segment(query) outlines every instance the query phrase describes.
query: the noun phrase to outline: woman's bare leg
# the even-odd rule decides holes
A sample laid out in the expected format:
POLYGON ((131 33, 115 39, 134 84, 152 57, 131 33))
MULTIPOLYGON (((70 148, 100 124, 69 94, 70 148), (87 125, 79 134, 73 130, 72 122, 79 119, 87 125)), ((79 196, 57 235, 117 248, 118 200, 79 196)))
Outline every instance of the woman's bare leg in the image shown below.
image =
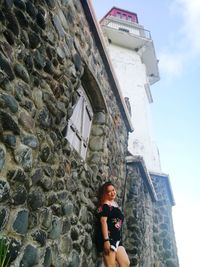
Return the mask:
POLYGON ((119 246, 116 253, 116 259, 119 265, 119 267, 128 267, 130 266, 130 262, 128 256, 124 247, 123 246, 119 246))
POLYGON ((109 254, 105 254, 103 255, 105 267, 116 267, 116 252, 112 251, 110 251, 109 254))

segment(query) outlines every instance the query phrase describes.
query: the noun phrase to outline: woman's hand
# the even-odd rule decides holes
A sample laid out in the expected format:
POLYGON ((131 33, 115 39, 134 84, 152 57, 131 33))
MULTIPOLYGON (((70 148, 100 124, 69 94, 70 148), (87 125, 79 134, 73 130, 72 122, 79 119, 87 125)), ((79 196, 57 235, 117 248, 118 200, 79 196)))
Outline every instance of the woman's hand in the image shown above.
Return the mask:
POLYGON ((108 255, 110 252, 110 244, 109 240, 107 241, 105 241, 104 244, 104 251, 105 255, 108 255))

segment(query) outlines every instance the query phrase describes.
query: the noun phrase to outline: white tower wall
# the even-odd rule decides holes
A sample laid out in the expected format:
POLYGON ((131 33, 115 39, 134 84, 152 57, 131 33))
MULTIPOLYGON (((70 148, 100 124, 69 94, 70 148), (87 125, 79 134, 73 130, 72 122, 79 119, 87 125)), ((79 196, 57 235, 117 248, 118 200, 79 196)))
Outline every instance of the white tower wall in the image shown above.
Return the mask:
POLYGON ((124 97, 128 97, 131 105, 132 121, 134 129, 134 133, 130 133, 129 140, 129 151, 134 155, 139 155, 143 157, 147 166, 148 170, 159 172, 161 171, 160 160, 158 150, 154 141, 153 141, 151 113, 150 109, 151 95, 145 65, 141 62, 141 58, 136 51, 112 44, 109 44, 109 51, 110 57, 120 85, 122 89, 124 97))

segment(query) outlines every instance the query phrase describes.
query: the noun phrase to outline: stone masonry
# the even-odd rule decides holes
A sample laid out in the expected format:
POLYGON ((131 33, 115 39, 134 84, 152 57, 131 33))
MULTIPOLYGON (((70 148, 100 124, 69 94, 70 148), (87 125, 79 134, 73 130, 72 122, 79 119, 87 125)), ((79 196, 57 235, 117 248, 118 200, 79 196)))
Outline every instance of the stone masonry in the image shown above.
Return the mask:
MULTIPOLYGON (((0 204, 0 228, 2 234, 10 244, 10 251, 12 266, 55 266, 59 267, 66 266, 95 266, 97 256, 93 241, 93 226, 96 196, 99 185, 109 177, 119 188, 123 188, 123 177, 125 177, 125 165, 124 161, 127 150, 127 130, 99 53, 85 17, 80 1, 57 1, 51 0, 41 1, 31 1, 13 0, 0 2, 0 111, 0 204), (99 100, 99 106, 94 106, 94 116, 86 162, 82 159, 63 136, 63 131, 77 101, 76 91, 81 84, 86 88, 89 97, 103 95, 104 103, 99 100)), ((123 193, 120 189, 119 196, 123 193)))

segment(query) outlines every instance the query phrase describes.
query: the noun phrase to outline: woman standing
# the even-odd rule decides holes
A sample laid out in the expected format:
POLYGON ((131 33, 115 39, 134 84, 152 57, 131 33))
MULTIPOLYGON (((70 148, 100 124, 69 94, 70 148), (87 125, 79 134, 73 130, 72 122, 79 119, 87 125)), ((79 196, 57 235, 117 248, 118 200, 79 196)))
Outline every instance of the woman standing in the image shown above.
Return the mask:
POLYGON ((124 218, 124 216, 117 204, 115 200, 116 198, 116 191, 114 186, 111 182, 107 182, 100 188, 99 199, 99 206, 97 212, 98 219, 97 238, 97 247, 100 252, 103 252, 104 263, 106 267, 116 267, 116 260, 120 267, 129 267, 130 263, 129 259, 124 247, 122 245, 121 235, 122 229, 122 225, 124 218))

